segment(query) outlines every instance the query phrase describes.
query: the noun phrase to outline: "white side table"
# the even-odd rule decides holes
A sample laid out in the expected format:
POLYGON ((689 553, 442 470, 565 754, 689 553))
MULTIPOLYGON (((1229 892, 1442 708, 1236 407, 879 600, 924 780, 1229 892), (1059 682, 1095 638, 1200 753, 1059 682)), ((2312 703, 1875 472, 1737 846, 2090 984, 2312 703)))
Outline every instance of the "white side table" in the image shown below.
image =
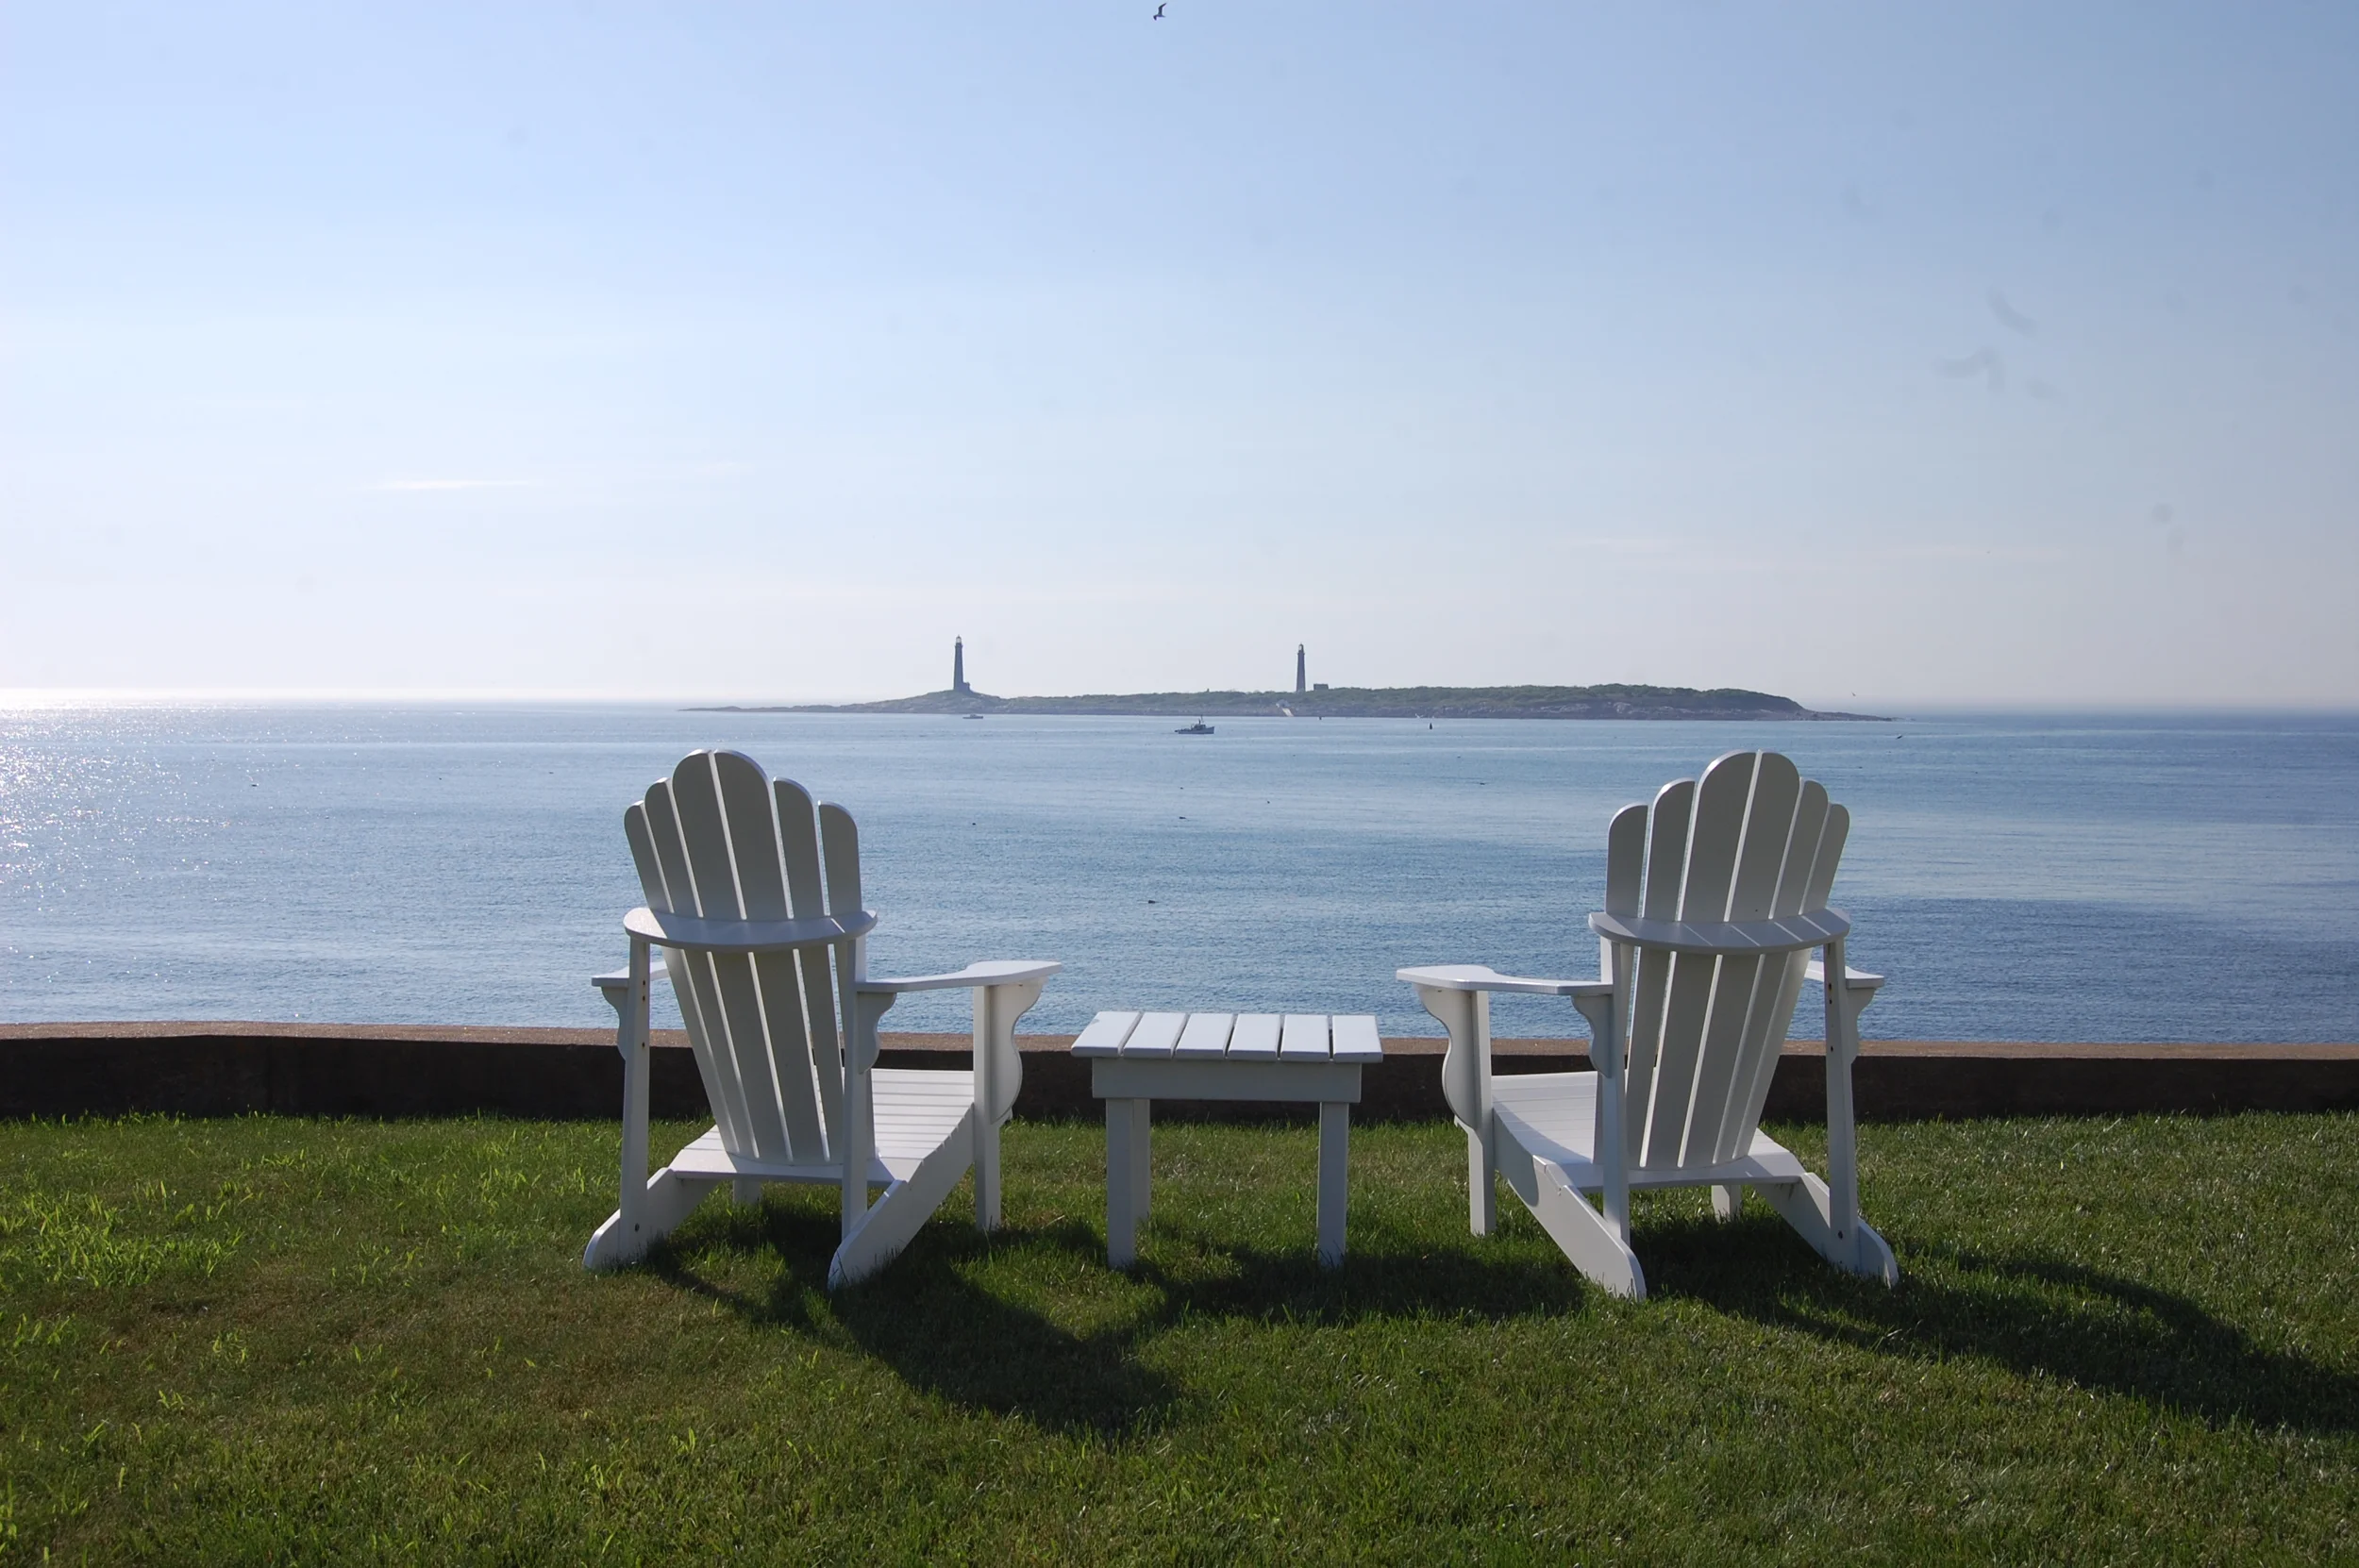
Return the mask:
POLYGON ((1349 1107, 1362 1097, 1362 1068, 1383 1058, 1374 1017, 1365 1015, 1301 1015, 1105 1011, 1097 1014, 1071 1047, 1074 1056, 1092 1059, 1093 1093, 1107 1103, 1109 1264, 1120 1269, 1136 1260, 1136 1226, 1149 1214, 1150 1107, 1154 1098, 1316 1103, 1320 1106, 1317 1210, 1318 1257, 1328 1266, 1340 1264, 1344 1255, 1349 1107))

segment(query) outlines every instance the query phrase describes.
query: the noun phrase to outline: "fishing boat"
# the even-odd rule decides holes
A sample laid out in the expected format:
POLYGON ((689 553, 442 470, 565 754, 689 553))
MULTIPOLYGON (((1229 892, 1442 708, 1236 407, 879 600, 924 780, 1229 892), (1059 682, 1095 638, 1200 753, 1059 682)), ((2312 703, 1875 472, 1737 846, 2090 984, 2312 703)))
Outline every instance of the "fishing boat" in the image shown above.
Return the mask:
POLYGON ((1174 733, 1210 735, 1215 733, 1214 726, 1209 726, 1200 718, 1194 725, 1178 728, 1174 733))

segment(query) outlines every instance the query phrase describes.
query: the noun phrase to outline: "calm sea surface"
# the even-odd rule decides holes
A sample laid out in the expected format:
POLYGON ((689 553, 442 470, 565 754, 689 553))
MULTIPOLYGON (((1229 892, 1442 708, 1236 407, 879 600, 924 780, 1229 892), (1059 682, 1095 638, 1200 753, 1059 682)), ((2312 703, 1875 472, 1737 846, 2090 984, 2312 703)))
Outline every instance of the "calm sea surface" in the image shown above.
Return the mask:
MULTIPOLYGON (((1855 816, 1836 898, 1856 919, 1852 961, 1891 977, 1865 1023, 1871 1037, 2049 1041, 2359 1041, 2359 718, 2005 717, 1849 725, 1219 720, 1214 737, 1179 737, 1163 720, 707 715, 637 707, 46 709, 0 712, 0 1020, 233 1019, 561 1025, 611 1023, 586 976, 625 959, 620 915, 640 898, 619 825, 623 808, 689 748, 730 745, 851 809, 862 825, 878 973, 924 973, 980 958, 1058 958, 1067 965, 1025 1026, 1069 1031, 1103 1006, 1377 1011, 1388 1032, 1438 1034, 1392 971, 1407 962, 1483 961, 1521 973, 1595 974, 1595 946, 1581 921, 1601 898, 1603 832, 1612 810, 1736 747, 1782 748, 1855 816)), ((1510 997, 1498 1010, 1506 1033, 1581 1035, 1564 1002, 1510 997)), ((889 1026, 963 1028, 963 999, 919 998, 895 1010, 889 1026)))

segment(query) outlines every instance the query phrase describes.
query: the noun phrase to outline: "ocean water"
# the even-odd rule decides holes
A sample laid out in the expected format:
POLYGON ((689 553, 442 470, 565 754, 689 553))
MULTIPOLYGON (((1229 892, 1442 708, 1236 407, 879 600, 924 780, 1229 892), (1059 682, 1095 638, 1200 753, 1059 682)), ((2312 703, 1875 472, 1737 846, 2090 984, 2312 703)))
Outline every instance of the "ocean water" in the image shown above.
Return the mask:
MULTIPOLYGON (((1024 1027, 1070 1031, 1104 1007, 1377 1011, 1387 1033, 1438 1034, 1392 972, 1410 962, 1482 961, 1523 974, 1593 975, 1605 826, 1613 810, 1732 748, 1776 746, 1854 813, 1836 899, 1856 920, 1851 961, 1891 976, 1863 1023, 1870 1038, 2039 1041, 2354 1041, 2359 1026, 2359 717, 1970 717, 1862 725, 1219 720, 1214 737, 1180 737, 1164 720, 711 714, 636 706, 46 709, 0 711, 0 1020, 227 1019, 551 1025, 611 1024, 586 976, 623 962, 622 913, 640 899, 619 822, 625 806, 694 746, 732 746, 851 809, 862 825, 877 973, 926 973, 981 958, 1059 958, 1066 965, 1024 1027)), ((1581 1035, 1567 1003, 1515 997, 1497 1009, 1503 1033, 1581 1035)), ((912 998, 887 1018, 889 1028, 964 1028, 963 998, 912 998)))

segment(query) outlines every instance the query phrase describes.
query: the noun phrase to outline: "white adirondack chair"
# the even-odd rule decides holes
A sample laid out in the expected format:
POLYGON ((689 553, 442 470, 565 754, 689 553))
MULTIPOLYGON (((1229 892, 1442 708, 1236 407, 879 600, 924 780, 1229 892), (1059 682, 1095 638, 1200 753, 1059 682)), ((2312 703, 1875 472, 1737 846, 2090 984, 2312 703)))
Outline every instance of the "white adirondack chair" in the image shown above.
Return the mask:
POLYGON ((1399 970, 1450 1036, 1443 1068, 1445 1096, 1468 1137, 1471 1228, 1487 1235, 1496 1226, 1494 1172, 1503 1177, 1578 1268, 1614 1293, 1643 1298, 1645 1276, 1630 1243, 1631 1190, 1710 1185, 1717 1215, 1732 1220, 1749 1186, 1838 1268, 1897 1283, 1892 1250, 1858 1215, 1850 1070, 1857 1049, 1857 1019, 1883 979, 1845 966, 1848 917, 1826 903, 1848 832, 1849 814, 1783 756, 1767 751, 1723 755, 1701 776, 1665 785, 1652 805, 1625 807, 1609 827, 1606 910, 1589 917, 1600 943, 1600 978, 1585 981, 1513 977, 1475 964, 1399 970), (1827 977, 1826 1009, 1829 1179, 1823 1182, 1757 1126, 1801 984, 1827 977), (1493 1076, 1488 995, 1497 992, 1566 995, 1590 1026, 1595 1072, 1493 1076))
POLYGON ((998 1135, 1021 1083, 1013 1028, 1059 963, 982 961, 952 974, 883 980, 865 975, 865 938, 877 917, 862 908, 857 831, 851 816, 737 753, 697 751, 627 810, 624 825, 648 904, 626 916, 630 967, 594 979, 619 1012, 618 1046, 627 1063, 620 1206, 589 1241, 583 1261, 591 1269, 635 1260, 724 1181, 739 1202, 756 1201, 763 1182, 834 1183, 842 1187, 843 1238, 828 1271, 830 1289, 865 1277, 895 1259, 970 1167, 976 1172, 976 1223, 990 1231, 1000 1220, 998 1135), (650 949, 661 948, 716 1125, 651 1177, 647 1176, 650 949), (975 993, 972 1071, 878 1069, 878 1022, 902 993, 958 987, 975 993))

